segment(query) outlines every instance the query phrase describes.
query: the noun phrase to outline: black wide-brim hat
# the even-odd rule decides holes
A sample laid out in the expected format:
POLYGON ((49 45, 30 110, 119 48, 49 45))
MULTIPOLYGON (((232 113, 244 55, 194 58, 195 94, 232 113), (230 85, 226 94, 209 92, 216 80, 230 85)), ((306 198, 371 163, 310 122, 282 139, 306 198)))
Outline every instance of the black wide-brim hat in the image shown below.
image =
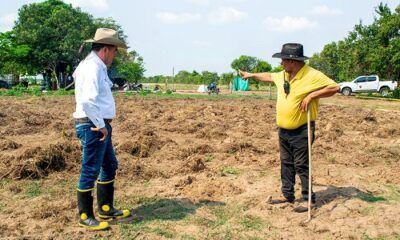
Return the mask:
POLYGON ((272 56, 273 58, 290 59, 294 60, 303 61, 309 59, 307 56, 304 56, 303 47, 303 45, 296 43, 287 43, 283 45, 282 48, 281 52, 273 54, 272 56))

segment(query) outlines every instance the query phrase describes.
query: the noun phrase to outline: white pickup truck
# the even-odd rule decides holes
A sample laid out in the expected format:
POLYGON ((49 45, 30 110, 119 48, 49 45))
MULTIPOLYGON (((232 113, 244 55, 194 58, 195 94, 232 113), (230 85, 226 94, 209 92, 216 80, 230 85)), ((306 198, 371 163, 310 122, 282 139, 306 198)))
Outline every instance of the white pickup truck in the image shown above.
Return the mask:
POLYGON ((395 90, 397 87, 397 82, 395 81, 380 81, 378 76, 376 75, 370 75, 368 76, 360 76, 351 82, 345 82, 339 83, 340 87, 340 91, 343 95, 348 96, 352 94, 350 93, 373 92, 378 92, 383 96, 387 96, 389 92, 395 90))

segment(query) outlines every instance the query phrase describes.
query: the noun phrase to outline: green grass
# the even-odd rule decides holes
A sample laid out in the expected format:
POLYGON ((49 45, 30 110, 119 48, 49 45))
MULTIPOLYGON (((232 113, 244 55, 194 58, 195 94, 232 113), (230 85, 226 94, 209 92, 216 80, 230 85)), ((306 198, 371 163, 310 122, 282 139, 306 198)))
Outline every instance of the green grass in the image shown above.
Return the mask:
POLYGON ((221 174, 224 175, 238 175, 240 174, 240 170, 234 167, 230 166, 224 166, 221 170, 221 174))
POLYGON ((148 232, 152 229, 147 225, 149 224, 142 222, 137 222, 139 223, 129 224, 119 224, 120 226, 120 235, 121 239, 134 239, 142 232, 148 232))
POLYGON ((132 224, 120 224, 120 238, 123 239, 135 239, 142 234, 147 235, 147 237, 154 236, 152 235, 159 236, 169 239, 175 239, 176 237, 176 233, 168 228, 167 224, 166 224, 159 222, 155 223, 157 224, 152 224, 140 222, 132 224))
POLYGON ((10 179, 1 179, 0 182, 0 189, 3 189, 8 185, 12 183, 12 180, 10 179))
POLYGON ((388 200, 384 197, 380 196, 376 196, 372 194, 368 193, 369 194, 362 194, 358 197, 362 200, 370 203, 380 202, 382 201, 386 201, 388 200))
POLYGON ((264 223, 262 219, 261 218, 248 215, 245 215, 241 220, 240 218, 239 224, 246 230, 262 230, 264 227, 264 223))
POLYGON ((386 202, 391 203, 389 202, 395 203, 399 203, 400 201, 400 186, 395 184, 387 184, 383 185, 378 185, 381 190, 379 195, 375 195, 371 193, 363 193, 358 195, 358 199, 359 198, 364 201, 371 203, 382 202, 386 202))
POLYGON ((386 195, 388 200, 394 202, 400 202, 400 186, 398 185, 392 184, 388 184, 386 185, 385 185, 387 194, 386 192, 385 196, 386 195))
POLYGON ((211 154, 207 154, 204 158, 204 161, 207 162, 212 162, 213 160, 213 156, 211 154))
POLYGON ((160 236, 164 236, 163 237, 171 239, 175 237, 175 233, 166 229, 161 228, 159 227, 155 227, 157 228, 152 229, 153 232, 160 236))
MULTIPOLYGON (((173 83, 169 82, 167 87, 164 82, 162 83, 142 83, 145 89, 154 89, 154 86, 157 85, 161 86, 161 88, 164 92, 167 89, 171 89, 179 91, 180 90, 193 90, 193 91, 197 90, 200 84, 196 84, 178 83, 173 83)), ((267 91, 271 88, 270 87, 268 83, 259 83, 259 88, 257 89, 255 84, 250 84, 249 88, 253 91, 267 91)), ((229 85, 225 84, 219 84, 218 86, 220 89, 229 90, 229 85)), ((271 87, 272 91, 275 91, 276 87, 273 83, 271 87)))
POLYGON ((182 240, 196 240, 196 238, 191 235, 187 234, 184 234, 180 236, 182 240))
POLYGON ((361 214, 365 216, 370 215, 372 215, 374 211, 374 206, 367 206, 359 210, 360 214, 361 214))
MULTIPOLYGON (((145 90, 140 92, 115 92, 112 94, 116 97, 123 97, 129 99, 133 98, 150 99, 160 100, 169 99, 176 100, 185 99, 200 99, 215 100, 238 99, 263 99, 270 100, 268 95, 265 94, 255 93, 245 95, 239 94, 207 95, 209 94, 184 94, 168 92, 160 92, 154 93, 150 91, 145 90)), ((0 91, 0 96, 7 97, 23 97, 27 96, 46 97, 69 96, 74 95, 74 90, 67 91, 62 89, 54 91, 41 92, 40 90, 36 89, 30 89, 26 90, 24 87, 25 90, 21 89, 17 90, 14 89, 10 90, 0 91)), ((276 99, 275 95, 271 100, 275 100, 276 99)))
POLYGON ((25 188, 25 194, 28 198, 32 198, 37 197, 42 194, 43 190, 42 189, 42 182, 40 181, 32 181, 28 183, 25 188))
POLYGON ((214 228, 225 225, 233 216, 232 215, 231 209, 229 209, 225 206, 221 207, 218 207, 214 208, 214 215, 216 216, 216 220, 212 221, 209 227, 214 228))
POLYGON ((400 101, 398 98, 393 97, 393 94, 389 94, 388 96, 384 96, 372 94, 373 95, 367 94, 358 94, 357 93, 356 98, 370 100, 378 99, 378 100, 395 101, 400 101))
POLYGON ((141 220, 136 220, 128 224, 120 224, 120 235, 121 239, 135 239, 135 237, 141 234, 148 236, 160 236, 169 239, 176 239, 177 233, 167 227, 175 221, 185 222, 187 216, 194 213, 196 206, 193 204, 191 205, 177 199, 160 199, 156 197, 146 197, 140 196, 130 201, 121 201, 124 202, 130 202, 139 205, 133 211, 135 216, 136 216, 141 220))
POLYGON ((400 235, 390 236, 383 236, 375 237, 371 237, 365 233, 364 234, 362 238, 364 240, 392 240, 390 239, 400 240, 400 235))
POLYGON ((76 182, 77 181, 71 180, 61 180, 60 182, 60 186, 62 190, 66 193, 72 194, 70 195, 76 194, 77 189, 76 182))
POLYGON ((188 222, 193 222, 198 225, 206 227, 212 230, 219 229, 224 226, 230 226, 230 222, 235 222, 235 219, 240 219, 241 217, 241 207, 237 205, 223 205, 219 206, 206 206, 206 210, 214 217, 195 216, 188 222))
POLYGON ((18 97, 27 96, 65 96, 74 95, 74 90, 69 90, 69 91, 62 89, 57 90, 53 91, 47 91, 43 92, 41 91, 39 86, 33 86, 26 88, 23 86, 19 85, 17 86, 16 86, 11 89, 0 91, 0 96, 14 96, 18 97))
POLYGON ((130 200, 121 200, 121 204, 116 201, 116 205, 122 208, 132 209, 136 216, 138 216, 144 222, 150 222, 162 220, 167 220, 176 221, 183 220, 190 215, 195 213, 195 210, 200 206, 185 200, 179 199, 163 199, 155 198, 140 197, 130 200))

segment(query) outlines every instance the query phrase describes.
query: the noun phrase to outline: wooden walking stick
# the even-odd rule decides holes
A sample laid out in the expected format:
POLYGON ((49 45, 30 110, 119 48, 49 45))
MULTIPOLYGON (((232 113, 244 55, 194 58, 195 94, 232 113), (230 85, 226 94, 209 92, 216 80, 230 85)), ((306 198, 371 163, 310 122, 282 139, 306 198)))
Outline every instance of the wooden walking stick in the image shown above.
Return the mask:
POLYGON ((312 149, 311 150, 312 144, 312 138, 310 114, 310 108, 308 105, 307 114, 307 118, 308 136, 308 149, 309 167, 309 177, 308 196, 308 220, 306 221, 310 221, 311 219, 311 207, 312 199, 311 201, 312 195, 312 153, 311 155, 312 149))

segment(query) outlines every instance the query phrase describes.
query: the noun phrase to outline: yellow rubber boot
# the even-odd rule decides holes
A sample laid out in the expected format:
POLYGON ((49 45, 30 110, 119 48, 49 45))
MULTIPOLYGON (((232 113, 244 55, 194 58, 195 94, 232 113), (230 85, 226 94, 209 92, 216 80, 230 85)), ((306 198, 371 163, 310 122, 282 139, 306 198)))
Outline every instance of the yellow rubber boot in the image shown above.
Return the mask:
POLYGON ((98 216, 103 219, 107 220, 118 219, 122 219, 131 216, 131 214, 130 210, 125 209, 123 210, 119 210, 115 208, 114 208, 113 204, 114 198, 114 180, 105 182, 98 181, 97 184, 97 190, 98 212, 98 216))
POLYGON ((88 229, 93 230, 103 230, 109 228, 109 224, 106 222, 100 222, 95 219, 93 212, 93 204, 92 189, 86 190, 82 190, 78 189, 77 193, 78 203, 79 215, 80 217, 79 221, 79 225, 88 229))

